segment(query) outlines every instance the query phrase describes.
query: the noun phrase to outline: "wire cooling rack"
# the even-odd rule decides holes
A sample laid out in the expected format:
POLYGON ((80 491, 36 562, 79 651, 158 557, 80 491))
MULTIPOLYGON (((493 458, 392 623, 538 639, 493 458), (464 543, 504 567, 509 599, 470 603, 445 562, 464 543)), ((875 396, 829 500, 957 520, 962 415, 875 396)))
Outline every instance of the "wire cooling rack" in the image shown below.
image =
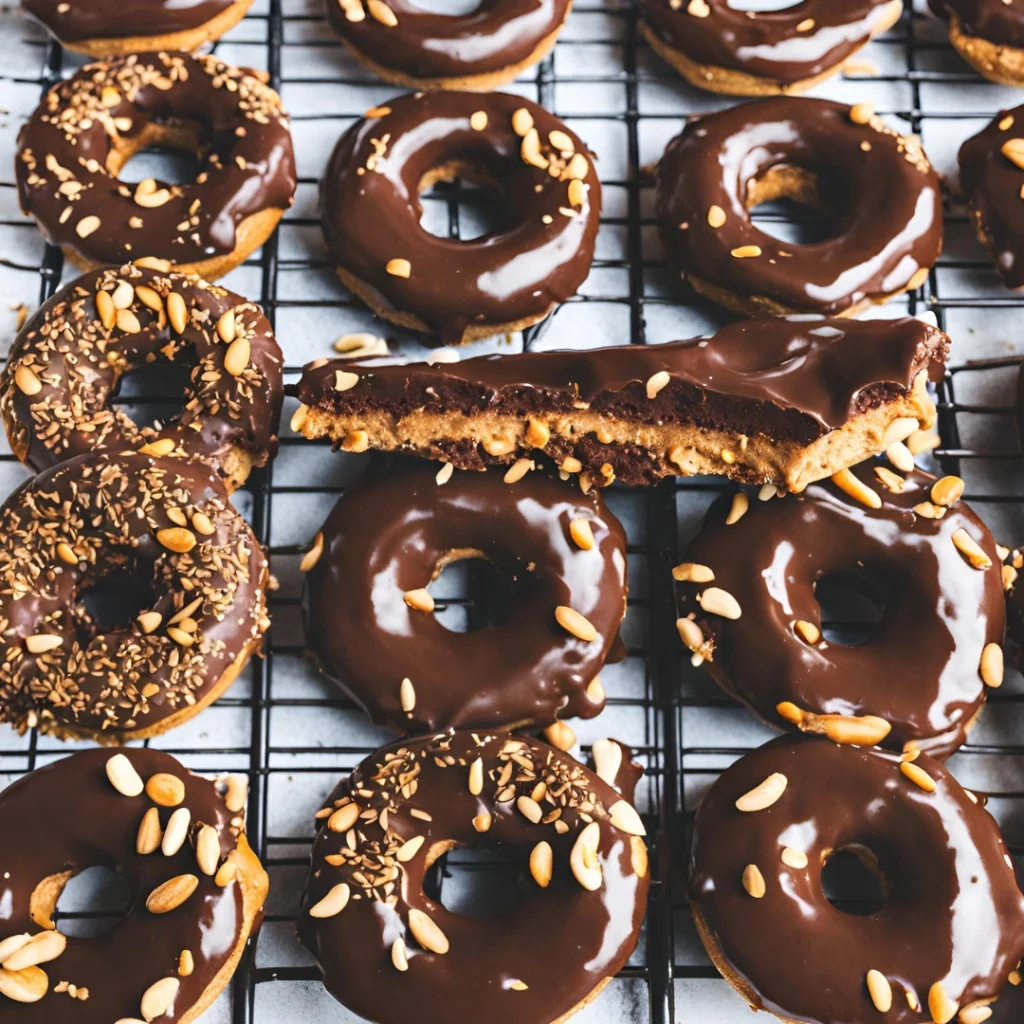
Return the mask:
MULTIPOLYGON (((302 661, 298 556, 364 457, 336 455, 285 430, 280 458, 235 498, 270 552, 280 587, 272 602, 274 623, 265 653, 214 707, 156 742, 198 772, 246 772, 251 780, 248 835, 272 876, 266 921, 230 988, 204 1020, 242 1024, 356 1020, 324 994, 312 963, 295 942, 292 924, 312 838, 312 814, 334 783, 387 737, 302 661)), ((654 849, 650 912, 638 950, 624 971, 579 1020, 723 1024, 749 1020, 749 1010, 716 975, 695 936, 685 901, 685 870, 693 809, 716 774, 769 733, 690 665, 677 642, 670 567, 722 482, 698 478, 669 482, 647 491, 612 488, 608 500, 629 534, 630 600, 623 631, 629 657, 602 673, 610 704, 601 718, 577 725, 585 754, 594 738, 610 733, 633 745, 648 772, 638 794, 654 849)), ((580 295, 523 337, 471 346, 474 352, 661 342, 708 332, 721 322, 721 314, 685 291, 666 265, 653 220, 653 190, 646 171, 689 116, 736 102, 689 89, 639 41, 636 12, 630 0, 578 0, 553 54, 512 87, 566 119, 597 153, 606 201, 594 268, 580 295)), ((343 51, 327 25, 321 0, 257 0, 251 12, 216 48, 226 60, 267 71, 291 112, 301 180, 296 203, 272 241, 223 283, 263 304, 285 351, 289 380, 342 334, 371 329, 413 359, 431 354, 417 339, 378 322, 339 286, 322 257, 316 213, 317 181, 336 138, 361 113, 397 91, 360 69, 343 51)), ((930 310, 955 339, 951 366, 938 390, 942 444, 935 454, 942 468, 965 476, 969 499, 1008 546, 1024 542, 1024 483, 1014 427, 1013 383, 1023 346, 1013 328, 1024 301, 1003 289, 973 236, 963 207, 947 203, 946 253, 921 289, 873 313, 883 317, 930 310)), ((962 65, 946 44, 941 24, 917 11, 864 51, 853 68, 814 93, 850 102, 869 99, 900 130, 918 132, 938 170, 955 178, 955 149, 1002 107, 1020 102, 1013 91, 985 83, 962 65)), ((34 307, 73 275, 17 209, 12 170, 16 132, 46 88, 80 64, 17 12, 0 10, 7 45, 0 93, 0 329, 4 352, 15 333, 20 306, 34 307)), ((1003 686, 952 766, 965 784, 995 794, 990 802, 1017 856, 1024 853, 1024 693, 1016 676, 1003 686)), ((0 787, 76 746, 0 728, 0 787)), ((467 237, 483 214, 473 194, 454 185, 425 197, 426 219, 437 233, 467 237)), ((482 613, 472 576, 444 574, 437 597, 448 620, 473 625, 482 613)), ((798 237, 808 226, 777 208, 757 218, 785 237, 798 237)), ((0 455, 0 494, 6 494, 27 475, 5 447, 0 455)), ((168 398, 138 385, 121 399, 141 413, 168 398)), ((421 0, 431 10, 473 9, 471 0, 421 0)), ((451 860, 437 884, 450 886, 461 870, 451 860)), ((145 177, 145 156, 123 176, 145 177)))

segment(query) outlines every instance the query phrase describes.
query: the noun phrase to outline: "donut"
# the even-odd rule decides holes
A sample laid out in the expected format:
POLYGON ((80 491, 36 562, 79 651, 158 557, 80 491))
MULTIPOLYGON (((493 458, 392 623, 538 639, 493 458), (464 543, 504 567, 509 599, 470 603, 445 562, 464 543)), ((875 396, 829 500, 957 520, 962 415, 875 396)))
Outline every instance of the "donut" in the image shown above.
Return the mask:
POLYGON ((1024 903, 1006 847, 992 816, 966 792, 942 764, 922 754, 914 759, 890 752, 836 745, 823 737, 782 736, 742 757, 714 782, 697 811, 691 859, 690 900, 697 929, 715 966, 754 1009, 765 1009, 782 1020, 815 1024, 859 1024, 879 1020, 913 1024, 927 1020, 943 1024, 982 1021, 981 1009, 998 995, 1024 951, 1024 903), (884 905, 845 910, 827 899, 822 872, 835 853, 856 857, 884 891, 884 905))
POLYGON ((824 733, 836 741, 904 749, 907 744, 946 756, 961 744, 989 689, 1002 683, 1002 644, 1006 617, 996 543, 980 518, 961 499, 964 481, 951 475, 938 480, 920 471, 898 472, 881 461, 862 465, 779 501, 751 502, 746 495, 724 495, 712 505, 676 571, 680 636, 721 686, 772 725, 824 733), (855 645, 826 641, 816 589, 821 580, 841 578, 882 608, 881 620, 872 638, 855 645))
POLYGON ((46 27, 65 48, 96 58, 148 50, 171 50, 192 51, 207 43, 218 39, 242 19, 252 4, 252 0, 190 0, 185 5, 178 0, 150 0, 125 3, 120 0, 23 0, 23 8, 46 27))
POLYGON ((1024 86, 1024 14, 1019 6, 1005 0, 928 0, 933 13, 949 21, 949 42, 963 59, 983 76, 996 83, 1011 86, 1024 86))
POLYGON ((385 319, 414 330, 439 334, 446 343, 459 343, 520 330, 545 318, 555 306, 573 296, 590 271, 601 206, 601 188, 589 150, 567 126, 535 103, 504 93, 433 92, 404 95, 368 112, 341 137, 332 154, 321 185, 321 220, 328 256, 343 284, 385 319), (498 190, 509 213, 501 229, 470 241, 437 238, 422 227, 419 194, 436 182, 458 177, 498 190))
POLYGON ((942 208, 940 183, 915 136, 901 136, 872 113, 871 104, 847 105, 819 99, 775 97, 755 100, 693 120, 669 145, 657 168, 657 220, 671 262, 698 293, 735 312, 750 316, 808 313, 849 317, 923 284, 942 247, 942 208), (809 245, 784 242, 754 225, 749 210, 780 197, 792 199, 831 217, 829 238, 809 245))
POLYGON ((209 1007, 233 975, 250 937, 258 929, 268 885, 268 876, 247 843, 244 827, 244 780, 234 779, 225 798, 214 781, 190 773, 171 755, 154 749, 89 750, 61 759, 20 778, 0 794, 0 861, 3 865, 4 912, 0 930, 0 1010, 4 1019, 26 1024, 52 1024, 56 1021, 130 1022, 171 1019, 187 1024, 209 1007), (102 936, 63 936, 50 917, 68 880, 97 865, 111 870, 128 889, 127 911, 102 936))
POLYGON ((977 236, 988 252, 1005 285, 1012 289, 1024 288, 1024 215, 1020 210, 1024 181, 1024 105, 1010 110, 1004 110, 980 132, 964 142, 958 153, 961 188, 968 203, 977 236))
POLYGON ((302 564, 306 570, 304 604, 307 647, 320 668, 376 721, 403 733, 432 732, 448 728, 549 725, 558 717, 591 717, 602 711, 605 697, 597 676, 608 656, 618 650, 618 630, 626 609, 626 536, 595 489, 588 496, 541 472, 458 473, 439 484, 437 466, 408 458, 351 484, 332 510, 302 564), (470 558, 488 560, 507 584, 507 606, 491 626, 461 633, 446 628, 434 615, 434 599, 426 588, 448 564, 470 558))
POLYGON ((299 938, 319 964, 327 990, 351 1011, 381 1024, 449 1024, 454 1020, 490 1020, 532 1024, 562 1022, 595 997, 634 950, 644 916, 649 880, 643 824, 629 799, 571 757, 533 738, 460 731, 402 741, 369 756, 333 791, 321 812, 299 919, 299 938), (520 902, 504 915, 476 919, 449 911, 423 887, 436 858, 456 847, 496 848, 523 868, 520 902))
POLYGON ((90 738, 107 744, 154 737, 189 719, 225 692, 260 645, 267 626, 266 588, 269 574, 266 556, 248 525, 229 503, 226 490, 214 471, 201 462, 128 453, 80 456, 44 471, 13 493, 0 509, 0 622, 4 624, 0 668, 0 722, 10 722, 20 733, 32 727, 64 739, 90 738), (137 616, 126 624, 98 622, 82 601, 89 591, 104 583, 144 598, 137 616))
POLYGON ((70 283, 46 302, 19 332, 0 377, 0 413, 14 454, 36 472, 90 451, 118 452, 127 448, 205 459, 217 468, 231 491, 243 484, 254 466, 262 466, 276 454, 278 422, 283 399, 282 354, 261 308, 235 294, 194 277, 169 272, 168 265, 144 258, 141 263, 94 271, 70 283), (124 374, 153 362, 195 362, 181 412, 156 427, 139 428, 123 410, 110 404, 124 374))
POLYGON ((296 390, 300 403, 290 425, 309 439, 327 437, 346 451, 374 449, 411 452, 471 470, 546 454, 565 474, 577 474, 583 490, 618 480, 630 485, 648 484, 668 475, 717 474, 756 483, 770 482, 797 491, 882 449, 893 430, 901 437, 934 421, 934 406, 927 392, 927 378, 940 378, 950 342, 940 330, 915 318, 881 321, 772 319, 728 324, 710 338, 673 343, 479 357, 450 364, 355 364, 338 360, 306 365, 296 390))
POLYGON ((879 34, 885 32, 900 20, 904 4, 899 0, 808 0, 777 10, 740 9, 723 0, 692 0, 685 5, 679 0, 640 0, 641 32, 654 51, 696 87, 716 93, 748 96, 798 93, 807 90, 840 71, 844 62, 879 34))
POLYGON ((173 269, 213 280, 239 265, 269 237, 294 198, 296 170, 288 121, 277 93, 251 72, 233 67, 214 57, 162 51, 115 56, 87 66, 52 88, 19 133, 16 160, 17 189, 22 211, 34 217, 43 235, 83 269, 122 264, 138 257, 151 256, 170 261, 173 269), (194 183, 170 184, 148 178, 132 185, 119 180, 120 169, 141 149, 162 146, 194 153, 200 167, 194 183))
POLYGON ((464 14, 436 14, 409 0, 325 0, 329 20, 347 48, 364 65, 384 80, 413 89, 454 89, 485 92, 508 83, 544 58, 551 51, 570 11, 572 0, 484 0, 476 9, 464 14))

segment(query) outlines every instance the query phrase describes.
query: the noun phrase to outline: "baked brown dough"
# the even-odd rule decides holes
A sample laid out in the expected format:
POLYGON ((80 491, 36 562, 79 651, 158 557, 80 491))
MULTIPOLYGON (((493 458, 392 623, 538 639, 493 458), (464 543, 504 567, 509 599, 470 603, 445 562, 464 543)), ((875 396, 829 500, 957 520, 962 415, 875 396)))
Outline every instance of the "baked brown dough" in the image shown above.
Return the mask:
POLYGON ((317 361, 306 368, 296 390, 301 404, 290 425, 309 439, 327 437, 345 451, 406 451, 472 470, 547 455, 565 474, 579 473, 583 489, 613 481, 642 485, 670 475, 719 474, 750 483, 777 485, 794 492, 857 462, 934 421, 934 406, 927 392, 927 378, 942 372, 949 339, 936 328, 915 319, 863 321, 796 318, 741 322, 724 327, 712 338, 658 345, 484 357, 446 365, 388 365, 317 361))

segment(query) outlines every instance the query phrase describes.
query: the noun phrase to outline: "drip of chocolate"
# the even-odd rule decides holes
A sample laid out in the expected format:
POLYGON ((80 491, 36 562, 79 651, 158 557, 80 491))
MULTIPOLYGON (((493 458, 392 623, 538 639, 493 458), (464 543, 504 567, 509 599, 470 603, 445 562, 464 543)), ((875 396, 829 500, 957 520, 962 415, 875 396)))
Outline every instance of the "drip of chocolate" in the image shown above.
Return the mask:
POLYGON ((455 79, 499 73, 507 68, 530 60, 547 38, 557 32, 568 14, 571 0, 488 0, 472 11, 463 15, 433 13, 411 0, 387 0, 395 20, 391 25, 372 17, 353 18, 348 11, 353 8, 362 12, 362 0, 343 3, 332 0, 327 5, 328 16, 335 31, 359 53, 383 68, 417 79, 455 79))
POLYGON ((858 1024, 883 1018, 879 1010, 890 996, 884 1019, 895 1024, 920 1024, 951 1002, 963 1007, 997 996, 1024 952, 1024 898, 1017 886, 1007 849, 991 814, 976 804, 941 764, 924 755, 904 764, 898 754, 840 746, 820 737, 786 736, 760 747, 733 764, 711 787, 696 816, 689 891, 699 932, 716 966, 752 1005, 784 1019, 820 1024, 858 1024), (881 909, 832 904, 826 896, 821 873, 837 850, 858 857, 886 892, 881 909), (882 975, 871 980, 882 1004, 873 1001, 867 973, 882 975))
POLYGON ((1024 186, 1024 170, 1017 161, 1024 160, 1024 105, 1008 110, 1003 110, 982 131, 965 141, 960 149, 958 158, 962 191, 970 204, 976 230, 1008 288, 1021 288, 1024 284, 1024 204, 1021 197, 1024 186), (1009 155, 1016 143, 1018 155, 1014 160, 1009 155))
POLYGON ((821 99, 774 97, 743 103, 692 121, 668 146, 657 171, 657 212, 661 232, 673 263, 682 272, 720 292, 730 301, 766 300, 780 311, 812 312, 832 315, 905 289, 937 261, 942 241, 941 185, 915 137, 900 136, 876 117, 853 121, 853 107, 821 99), (799 198, 832 216, 828 239, 802 245, 782 241, 752 224, 747 208, 752 194, 760 201, 793 191, 785 185, 794 174, 812 176, 813 186, 802 180, 799 198))
POLYGON ((386 723, 401 732, 432 732, 451 727, 486 728, 526 724, 547 725, 557 718, 597 715, 605 701, 588 696, 588 688, 613 650, 626 605, 626 536, 595 490, 588 495, 536 470, 515 483, 505 483, 501 472, 455 473, 444 485, 437 482, 437 466, 408 458, 350 484, 325 523, 318 541, 323 552, 307 575, 304 605, 307 643, 322 670, 361 705, 375 722, 386 723), (508 588, 508 605, 493 625, 460 634, 445 628, 432 612, 408 604, 447 565, 462 558, 484 558, 494 566, 508 588), (562 605, 580 614, 597 631, 594 640, 582 640, 558 623, 555 610, 562 605), (571 534, 581 523, 587 526, 594 547, 584 550, 571 534))
POLYGON ((151 37, 174 34, 199 27, 233 6, 236 0, 133 0, 127 3, 120 0, 24 0, 23 7, 62 41, 73 42, 100 39, 123 39, 131 37, 151 37))
POLYGON ((729 69, 788 85, 818 76, 840 64, 878 32, 877 26, 888 19, 890 0, 817 0, 776 10, 755 11, 735 8, 726 0, 709 0, 707 16, 695 17, 683 3, 674 5, 662 0, 641 0, 640 9, 645 25, 668 46, 678 50, 697 63, 729 69))

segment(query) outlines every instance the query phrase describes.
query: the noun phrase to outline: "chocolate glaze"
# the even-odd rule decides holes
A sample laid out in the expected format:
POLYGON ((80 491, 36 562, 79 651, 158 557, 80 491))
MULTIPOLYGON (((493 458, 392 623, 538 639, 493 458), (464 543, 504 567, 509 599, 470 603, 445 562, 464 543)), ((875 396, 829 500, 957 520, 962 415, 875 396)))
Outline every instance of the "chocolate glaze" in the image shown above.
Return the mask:
MULTIPOLYGON (((37 885, 49 876, 68 873, 72 876, 97 865, 110 869, 126 883, 129 896, 127 915, 105 934, 87 938, 68 937, 66 950, 55 960, 40 965, 49 977, 50 990, 39 1002, 27 1004, 0 998, 0 1021, 16 1024, 52 1024, 57 1020, 109 1022, 140 1017, 140 1001, 147 988, 165 976, 178 978, 180 985, 172 1013, 159 1018, 169 1024, 183 1019, 229 960, 245 928, 242 895, 238 880, 222 887, 197 868, 193 837, 173 856, 137 854, 136 838, 144 813, 154 805, 147 794, 127 798, 112 787, 104 768, 112 752, 100 749, 81 752, 41 768, 18 780, 0 794, 0 904, 4 909, 0 940, 22 933, 37 934, 41 929, 30 913, 30 898, 37 885), (159 885, 183 873, 198 877, 198 888, 182 907, 158 916, 147 910, 144 901, 159 885), (89 992, 84 1002, 53 990, 61 980, 89 992), (178 958, 185 948, 192 953, 195 967, 189 976, 178 976, 178 958)), ((194 830, 200 822, 217 828, 222 859, 235 848, 238 832, 215 784, 184 769, 172 756, 154 749, 121 749, 144 781, 156 773, 172 774, 185 784, 184 806, 190 811, 194 830)), ((172 809, 160 807, 161 826, 165 828, 172 809)))
POLYGON ((929 0, 929 6, 936 15, 945 18, 955 15, 966 35, 983 39, 1001 46, 1024 47, 1024 13, 1016 4, 998 0, 929 0))
POLYGON ((786 735, 746 755, 716 780, 697 813, 691 863, 690 894, 695 913, 720 951, 718 964, 753 1004, 786 1019, 825 1024, 857 1024, 878 1019, 897 1024, 916 1024, 929 1019, 928 992, 937 981, 960 1006, 997 995, 1024 950, 1024 904, 1004 842, 991 815, 971 800, 942 764, 922 755, 914 763, 935 781, 936 791, 928 793, 901 773, 899 754, 840 746, 818 737, 786 735), (820 873, 831 852, 851 847, 869 862, 874 857, 889 886, 888 898, 882 909, 864 916, 833 908, 824 895, 820 873), (734 802, 776 772, 789 780, 781 797, 768 809, 744 814, 734 802), (869 969, 885 974, 893 991, 892 1009, 881 1016, 869 997, 865 979, 869 969), (741 880, 748 863, 757 866, 767 889, 760 900, 747 895, 741 880), (780 859, 785 846, 808 855, 808 868, 791 868, 780 859), (905 990, 913 991, 919 1010, 911 1010, 905 990))
MULTIPOLYGON (((722 327, 713 337, 668 344, 478 357, 451 364, 354 364, 338 361, 305 368, 296 390, 302 404, 349 415, 369 414, 379 409, 399 417, 418 409, 465 415, 488 412, 525 416, 540 409, 570 412, 582 401, 592 410, 645 423, 687 422, 704 429, 725 429, 807 444, 846 423, 851 417, 904 395, 922 370, 937 378, 946 358, 949 340, 941 331, 918 320, 864 321, 794 318, 739 322, 722 327), (645 382, 661 370, 670 373, 670 381, 652 400, 646 397, 645 382), (338 369, 359 374, 357 385, 339 393, 334 386, 338 369)), ((667 469, 639 452, 615 463, 617 478, 629 483, 648 482, 667 469)), ((461 468, 478 468, 497 460, 469 442, 444 448, 444 456, 461 468)), ((593 462, 615 457, 613 447, 585 438, 595 448, 593 462)))
POLYGON ((59 39, 65 42, 136 37, 151 37, 181 32, 201 26, 234 4, 236 0, 133 0, 127 3, 122 0, 48 0, 23 0, 24 9, 36 18, 59 39))
POLYGON ((990 1019, 990 1024, 1017 1024, 1024 1019, 1024 986, 1020 981, 1020 977, 1018 972, 1016 985, 1010 983, 1004 986, 1002 994, 998 1000, 992 1007, 993 1015, 990 1019))
POLYGON ((391 745, 370 756, 329 796, 324 815, 353 800, 363 811, 353 849, 324 820, 313 846, 310 873, 298 923, 300 939, 320 964, 327 990, 352 1011, 382 1024, 405 1024, 412 1016, 423 1024, 447 1024, 454 1020, 514 1020, 519 1024, 546 1024, 560 1018, 622 967, 636 943, 646 907, 648 872, 643 839, 612 826, 607 811, 622 799, 617 792, 569 756, 530 738, 458 732, 391 745), (487 847, 523 864, 522 899, 502 916, 476 919, 450 912, 423 891, 425 875, 436 854, 452 846, 487 847), (599 826, 601 883, 597 890, 584 890, 570 868, 569 855, 587 820, 599 826), (414 910, 432 919, 450 943, 447 954, 427 952, 413 937, 407 921, 414 910), (541 890, 526 871, 530 852, 542 840, 553 848, 551 885, 541 890), (349 885, 351 898, 339 915, 317 920, 308 911, 340 882, 349 885), (469 764, 482 760, 484 788, 478 797, 469 792, 469 764), (558 819, 532 824, 521 808, 533 792, 545 817, 558 819), (399 971, 392 962, 391 945, 400 938, 407 948, 408 971, 399 971), (425 841, 410 860, 393 859, 398 847, 418 836, 425 841), (492 817, 489 829, 481 834, 471 822, 484 812, 492 817), (327 856, 344 858, 338 867, 324 861, 327 856), (536 791, 537 782, 547 782, 545 796, 536 791), (380 815, 387 807, 387 823, 382 827, 380 815))
POLYGON ((641 0, 640 8, 645 24, 665 43, 698 63, 729 69, 788 85, 823 74, 839 65, 868 41, 888 15, 888 0, 807 0, 779 10, 753 12, 735 9, 725 0, 709 0, 710 14, 698 18, 689 13, 685 4, 674 6, 667 0, 641 0), (812 21, 810 30, 797 27, 812 21))
POLYGON ((401 732, 424 732, 453 727, 489 728, 504 725, 548 725, 557 717, 595 716, 604 706, 587 698, 585 690, 605 664, 626 608, 626 533, 595 490, 588 495, 538 471, 506 485, 501 472, 456 474, 443 486, 436 482, 437 466, 409 458, 350 484, 323 526, 323 554, 307 576, 304 606, 308 647, 325 673, 362 705, 375 722, 386 723, 401 732), (466 633, 450 632, 431 614, 408 607, 403 593, 424 587, 457 552, 489 560, 510 585, 510 606, 496 625, 466 633), (579 640, 556 623, 555 607, 569 606, 587 618, 599 633, 594 642, 579 640), (589 521, 597 547, 582 551, 569 536, 569 523, 578 517, 589 521), (407 714, 400 703, 400 682, 410 678, 416 693, 415 708, 407 714))
POLYGON ((557 118, 530 100, 503 93, 436 92, 399 96, 354 124, 337 143, 321 184, 321 221, 329 256, 340 269, 371 288, 376 306, 413 316, 448 341, 461 341, 465 330, 535 319, 574 295, 590 269, 601 204, 600 186, 591 155, 581 140, 557 118), (421 227, 420 184, 441 169, 500 188, 508 213, 506 227, 470 241, 438 238, 421 227), (528 164, 521 153, 524 140, 511 126, 514 112, 526 110, 539 136, 542 167, 528 164), (572 207, 569 184, 578 175, 586 187, 582 205, 572 207), (410 261, 409 277, 393 276, 385 267, 395 258, 410 261), (551 132, 560 132, 571 142, 572 150, 555 151, 549 139, 551 132), (470 118, 482 111, 487 123, 480 131, 471 127, 470 118))
POLYGON ((420 80, 450 79, 492 74, 529 60, 540 45, 559 29, 568 14, 572 0, 483 0, 475 10, 463 15, 449 15, 429 12, 411 0, 387 0, 398 24, 387 25, 365 13, 363 3, 356 0, 354 6, 365 15, 358 21, 351 20, 339 0, 326 0, 327 13, 333 28, 346 43, 384 68, 420 80))
MULTIPOLYGON (((129 265, 89 273, 64 287, 36 312, 16 338, 0 378, 0 409, 14 453, 36 471, 91 451, 119 451, 167 437, 181 452, 221 465, 240 448, 259 466, 277 453, 277 429, 283 395, 281 351, 260 308, 235 294, 195 278, 129 265), (182 412, 158 427, 139 428, 124 411, 109 404, 123 374, 154 361, 173 361, 195 355, 196 362, 182 412), (134 292, 127 308, 141 327, 105 326, 95 306, 99 290, 112 295, 124 281, 161 307, 155 312, 134 292), (235 312, 234 338, 246 338, 250 349, 249 364, 235 377, 224 368, 229 345, 217 333, 217 322, 229 309, 235 312), (172 326, 166 312, 167 297, 174 292, 183 299, 189 316, 181 334, 172 326), (42 388, 30 396, 15 382, 20 367, 30 370, 42 388)), ((112 299, 107 314, 115 317, 112 299)))
POLYGON ((1024 287, 1024 214, 1021 193, 1024 188, 1024 171, 1001 152, 1001 147, 1012 139, 1020 139, 1024 129, 1024 105, 1008 110, 1003 110, 981 132, 965 141, 959 151, 958 158, 962 190, 971 207, 975 228, 1008 288, 1024 287))
POLYGON ((21 729, 36 724, 43 730, 115 738, 149 729, 201 702, 221 680, 234 678, 266 629, 267 560, 251 529, 229 503, 222 482, 205 464, 178 459, 157 459, 130 453, 117 456, 85 455, 44 471, 13 493, 0 510, 0 613, 4 643, 0 675, 0 719, 21 729), (94 621, 80 602, 81 594, 101 581, 125 572, 152 587, 152 603, 145 609, 163 617, 155 632, 145 633, 139 621, 112 627, 94 621), (201 598, 201 603, 186 614, 197 626, 186 646, 167 632, 179 611, 201 598), (191 552, 175 554, 156 538, 158 532, 172 527, 197 540, 191 552), (63 641, 56 649, 34 655, 27 650, 26 637, 55 635, 63 641), (193 520, 197 511, 209 518, 213 533, 202 533, 193 520), (59 551, 58 545, 69 545, 79 561, 71 566, 59 551), (182 529, 169 512, 189 524, 182 529))
POLYGON ((19 133, 16 169, 20 207, 35 217, 49 242, 72 248, 89 264, 119 264, 143 255, 162 257, 180 266, 234 251, 238 224, 251 213, 290 207, 296 186, 296 172, 288 121, 276 92, 247 71, 229 65, 215 57, 163 52, 117 56, 87 66, 52 89, 19 133), (120 155, 157 131, 178 130, 183 148, 199 148, 200 168, 195 183, 174 185, 156 182, 156 193, 169 188, 171 196, 160 207, 136 203, 134 186, 124 185, 110 172, 119 166, 120 155), (99 226, 82 236, 89 217, 99 218, 99 226))
POLYGON ((901 137, 875 116, 867 125, 852 122, 848 105, 819 99, 772 97, 737 105, 690 122, 668 146, 657 170, 657 212, 661 233, 673 263, 682 272, 741 298, 764 297, 790 310, 836 315, 865 300, 876 300, 905 288, 918 271, 933 265, 942 247, 941 185, 915 137, 901 137), (817 176, 816 200, 832 217, 830 238, 816 244, 793 244, 779 240, 752 224, 747 209, 748 188, 767 174, 793 167, 817 176), (708 222, 712 205, 724 210, 726 221, 717 229, 708 222), (743 246, 759 246, 760 256, 738 259, 731 252, 743 246))
POLYGON ((998 556, 992 536, 977 515, 961 500, 938 521, 914 513, 914 506, 927 501, 934 478, 917 470, 907 476, 903 491, 897 495, 881 484, 869 461, 851 471, 881 498, 881 508, 872 509, 844 493, 830 481, 814 484, 801 494, 765 502, 752 501, 747 513, 731 526, 725 523, 732 495, 724 495, 713 504, 681 561, 710 566, 715 576, 713 584, 735 596, 743 612, 737 620, 706 614, 696 599, 708 586, 691 582, 676 584, 679 616, 694 616, 712 647, 713 673, 725 688, 773 725, 788 726, 775 707, 787 701, 810 713, 881 717, 893 726, 883 745, 899 750, 907 741, 948 754, 965 740, 964 730, 985 699, 986 687, 978 672, 984 646, 1003 641, 1005 615, 998 556), (874 635, 862 644, 808 643, 794 628, 802 620, 822 629, 821 609, 815 596, 815 584, 832 574, 849 574, 880 603, 883 615, 874 635), (950 539, 956 529, 965 529, 993 560, 986 572, 971 567, 950 539))

